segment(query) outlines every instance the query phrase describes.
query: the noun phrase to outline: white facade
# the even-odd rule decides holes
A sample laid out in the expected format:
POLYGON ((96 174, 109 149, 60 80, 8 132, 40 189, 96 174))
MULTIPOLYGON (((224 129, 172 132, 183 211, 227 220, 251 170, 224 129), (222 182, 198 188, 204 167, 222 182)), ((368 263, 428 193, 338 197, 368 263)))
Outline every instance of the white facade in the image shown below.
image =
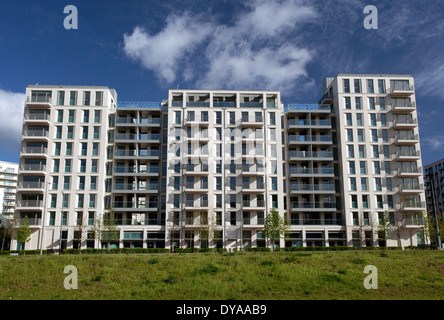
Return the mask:
POLYGON ((2 161, 0 161, 0 202, 1 206, 0 219, 0 226, 4 219, 12 222, 14 214, 16 197, 17 180, 18 172, 18 163, 14 163, 2 161))
POLYGON ((418 125, 413 77, 401 75, 339 75, 334 79, 327 79, 329 83, 323 100, 333 104, 337 121, 338 156, 340 169, 340 177, 342 192, 342 204, 347 230, 347 239, 352 239, 354 243, 369 246, 378 245, 376 231, 386 211, 393 226, 387 241, 388 246, 413 246, 424 244, 421 233, 423 223, 422 214, 426 210, 418 125))
MULTIPOLYGON (((44 220, 43 245, 44 249, 56 249, 70 247, 76 242, 82 240, 77 232, 92 220, 104 213, 105 186, 108 142, 108 118, 110 113, 115 111, 117 98, 116 92, 105 87, 51 86, 29 86, 26 90, 26 100, 20 158, 20 170, 18 182, 16 215, 21 220, 27 217, 32 231, 31 240, 25 244, 25 249, 39 249, 42 235, 42 219, 44 220)), ((11 248, 16 249, 18 243, 13 239, 11 248)))

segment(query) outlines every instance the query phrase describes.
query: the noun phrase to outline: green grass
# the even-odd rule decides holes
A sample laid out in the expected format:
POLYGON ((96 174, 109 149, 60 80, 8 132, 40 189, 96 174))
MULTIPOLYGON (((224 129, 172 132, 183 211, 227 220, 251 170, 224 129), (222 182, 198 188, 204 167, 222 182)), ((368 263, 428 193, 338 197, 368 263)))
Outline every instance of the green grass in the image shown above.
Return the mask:
POLYGON ((415 250, 413 251, 389 251, 385 254, 375 251, 245 253, 154 254, 76 255, 0 257, 0 300, 52 299, 117 299, 128 300, 132 299, 193 300, 250 300, 319 299, 444 299, 444 253, 436 251, 415 250), (378 290, 366 290, 363 285, 364 278, 368 275, 363 273, 365 265, 375 265, 378 269, 378 290), (63 271, 66 265, 75 265, 78 270, 78 290, 65 290, 63 284, 66 275, 63 271))

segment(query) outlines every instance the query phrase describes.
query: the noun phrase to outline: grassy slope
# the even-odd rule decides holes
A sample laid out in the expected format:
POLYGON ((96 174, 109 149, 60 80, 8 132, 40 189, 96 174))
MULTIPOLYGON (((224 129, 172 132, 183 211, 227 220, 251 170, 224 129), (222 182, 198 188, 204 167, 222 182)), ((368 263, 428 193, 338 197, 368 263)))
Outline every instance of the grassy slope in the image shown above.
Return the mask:
POLYGON ((166 300, 273 299, 279 300, 288 299, 444 299, 444 253, 435 251, 416 251, 363 252, 314 252, 292 253, 184 254, 116 255, 79 255, 0 257, 0 299, 161 299, 166 300), (363 272, 365 265, 375 265, 378 269, 378 290, 366 290, 362 284, 366 276, 363 272), (67 274, 62 273, 66 265, 73 265, 77 267, 79 275, 77 290, 65 290, 62 284, 67 274))

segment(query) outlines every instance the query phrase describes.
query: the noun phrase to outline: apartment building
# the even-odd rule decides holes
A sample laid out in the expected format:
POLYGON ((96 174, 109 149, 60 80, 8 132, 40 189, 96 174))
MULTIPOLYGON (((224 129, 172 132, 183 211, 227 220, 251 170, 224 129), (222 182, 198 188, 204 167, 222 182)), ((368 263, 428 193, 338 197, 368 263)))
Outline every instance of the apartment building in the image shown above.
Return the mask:
MULTIPOLYGON (((434 225, 436 225, 436 219, 439 227, 439 222, 443 222, 444 198, 444 159, 440 159, 424 167, 424 175, 426 190, 426 197, 427 211, 431 216, 433 220, 434 225)), ((440 230, 441 235, 442 234, 443 230, 440 230)))
POLYGON ((43 238, 43 248, 48 249, 77 247, 81 241, 86 246, 95 246, 94 239, 86 239, 86 233, 81 232, 83 226, 92 225, 93 221, 103 214, 105 207, 106 185, 107 177, 109 117, 116 109, 117 95, 115 90, 103 87, 57 86, 29 86, 26 90, 27 99, 25 105, 18 180, 16 217, 22 220, 27 217, 32 231, 31 240, 24 245, 13 240, 11 248, 38 249, 43 238))
POLYGON ((2 206, 0 214, 0 225, 6 220, 12 222, 14 214, 16 197, 16 193, 18 172, 18 163, 14 163, 2 161, 0 161, 0 202, 2 206))
POLYGON ((338 142, 338 169, 341 194, 341 206, 345 221, 347 239, 351 239, 354 245, 376 246, 381 245, 386 241, 388 246, 424 245, 423 229, 423 213, 426 209, 415 95, 414 80, 411 76, 397 75, 352 75, 342 74, 334 78, 326 78, 324 95, 320 102, 331 104, 336 120, 336 138, 338 142), (378 239, 375 230, 383 222, 386 212, 392 226, 387 239, 378 239))
POLYGON ((279 91, 199 90, 169 90, 167 99, 161 102, 118 102, 116 92, 106 87, 31 86, 26 89, 27 99, 25 110, 16 215, 22 219, 27 215, 33 234, 25 249, 39 249, 41 237, 44 249, 83 248, 98 248, 107 245, 91 237, 90 228, 106 211, 112 211, 118 228, 117 239, 111 247, 143 248, 206 247, 233 249, 270 246, 403 246, 424 244, 422 233, 422 212, 426 209, 413 78, 409 76, 389 75, 339 75, 326 80, 324 94, 318 104, 283 104, 279 91), (264 237, 264 221, 272 208, 290 220, 290 231, 287 237, 273 244, 264 237), (387 211, 392 231, 387 239, 378 238, 376 232, 387 211))

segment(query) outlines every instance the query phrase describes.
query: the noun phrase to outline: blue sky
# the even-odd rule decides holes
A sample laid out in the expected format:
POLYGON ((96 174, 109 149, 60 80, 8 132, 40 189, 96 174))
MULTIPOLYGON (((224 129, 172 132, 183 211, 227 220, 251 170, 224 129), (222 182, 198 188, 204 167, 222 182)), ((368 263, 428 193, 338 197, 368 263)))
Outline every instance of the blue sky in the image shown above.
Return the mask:
POLYGON ((444 1, 404 1, 316 0, 312 1, 292 0, 186 0, 176 1, 146 0, 72 1, 51 0, 39 1, 22 0, 0 2, 0 155, 0 160, 18 162, 25 87, 32 84, 89 85, 104 85, 116 89, 120 100, 159 101, 166 98, 169 88, 197 89, 220 89, 281 90, 283 103, 316 103, 321 95, 323 79, 340 73, 410 74, 415 77, 423 163, 427 164, 444 157, 444 131, 441 110, 444 100, 444 1), (362 24, 366 15, 362 12, 366 5, 374 5, 378 10, 378 30, 366 30, 362 24), (66 16, 63 12, 66 5, 75 5, 78 10, 78 30, 66 30, 62 24, 66 16))

